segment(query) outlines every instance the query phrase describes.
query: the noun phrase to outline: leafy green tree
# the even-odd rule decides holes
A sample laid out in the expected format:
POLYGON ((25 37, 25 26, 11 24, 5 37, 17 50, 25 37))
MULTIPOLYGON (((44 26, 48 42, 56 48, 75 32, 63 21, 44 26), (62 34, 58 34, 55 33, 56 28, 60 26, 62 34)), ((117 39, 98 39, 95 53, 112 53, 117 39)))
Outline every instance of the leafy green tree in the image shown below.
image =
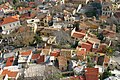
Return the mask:
POLYGON ((75 27, 77 32, 79 29, 79 24, 80 26, 79 22, 75 22, 73 25, 74 29, 75 27))
POLYGON ((86 65, 88 66, 86 67, 93 68, 95 64, 93 62, 90 62, 86 65))
POLYGON ((29 0, 33 2, 36 0, 29 0))
POLYGON ((42 42, 42 38, 40 36, 36 35, 34 37, 34 42, 35 40, 36 44, 40 44, 42 42))
POLYGON ((93 63, 90 56, 87 56, 87 67, 92 68, 93 68, 95 64, 94 65, 94 61, 93 63))
POLYGON ((0 39, 2 39, 2 35, 0 35, 0 39))
POLYGON ((15 5, 18 1, 19 0, 13 0, 13 4, 15 5))
POLYGON ((106 50, 106 52, 108 56, 112 56, 114 52, 114 49, 111 47, 107 47, 106 50))
POLYGON ((78 42, 80 41, 76 41, 75 44, 71 45, 71 48, 76 48, 78 46, 78 42))
POLYGON ((107 78, 112 75, 110 71, 106 70, 105 70, 103 74, 102 79, 103 80, 107 78))
POLYGON ((104 37, 103 33, 98 33, 100 34, 97 34, 98 39, 102 41, 104 38, 104 37))

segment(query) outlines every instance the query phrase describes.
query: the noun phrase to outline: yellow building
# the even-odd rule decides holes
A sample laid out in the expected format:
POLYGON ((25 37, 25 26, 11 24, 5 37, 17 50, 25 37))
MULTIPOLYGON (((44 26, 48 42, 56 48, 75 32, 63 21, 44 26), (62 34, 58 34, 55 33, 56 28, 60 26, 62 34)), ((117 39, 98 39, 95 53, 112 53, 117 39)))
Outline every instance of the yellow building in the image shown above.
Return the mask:
POLYGON ((117 3, 113 3, 112 6, 112 11, 116 11, 118 9, 119 5, 117 3))

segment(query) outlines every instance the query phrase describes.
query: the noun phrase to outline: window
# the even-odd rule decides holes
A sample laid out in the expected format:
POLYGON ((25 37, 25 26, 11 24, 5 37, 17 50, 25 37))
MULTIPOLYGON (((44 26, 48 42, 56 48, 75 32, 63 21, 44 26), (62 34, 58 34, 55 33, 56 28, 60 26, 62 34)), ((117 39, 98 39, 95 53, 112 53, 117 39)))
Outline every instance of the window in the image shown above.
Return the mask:
POLYGON ((5 26, 2 27, 5 28, 5 26))
POLYGON ((16 24, 19 25, 19 23, 16 24))
POLYGON ((46 23, 47 23, 46 19, 45 22, 46 23))
POLYGON ((14 22, 13 25, 15 26, 14 22))

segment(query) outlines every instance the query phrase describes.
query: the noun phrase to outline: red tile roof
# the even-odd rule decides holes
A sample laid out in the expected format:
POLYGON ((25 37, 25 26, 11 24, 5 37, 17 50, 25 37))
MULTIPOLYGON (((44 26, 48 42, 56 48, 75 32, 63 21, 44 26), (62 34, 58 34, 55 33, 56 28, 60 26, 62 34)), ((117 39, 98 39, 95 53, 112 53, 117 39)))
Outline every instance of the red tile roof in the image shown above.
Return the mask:
POLYGON ((40 54, 33 54, 32 57, 33 60, 38 59, 40 56, 40 54))
POLYGON ((14 22, 19 21, 19 19, 17 15, 16 16, 12 16, 4 18, 3 20, 4 21, 0 23, 0 25, 2 25, 14 22))
POLYGON ((100 40, 96 38, 88 37, 87 42, 91 44, 98 43, 100 43, 100 40))
POLYGON ((92 44, 86 43, 82 43, 81 46, 81 48, 86 48, 86 51, 91 51, 92 47, 92 44))
POLYGON ((9 57, 11 58, 7 58, 6 67, 8 66, 12 66, 14 58, 15 57, 9 57))
POLYGON ((21 20, 28 19, 32 18, 36 16, 36 14, 31 13, 30 17, 28 13, 24 13, 26 14, 22 14, 20 17, 21 20))
POLYGON ((29 6, 28 8, 21 7, 17 9, 19 11, 30 10, 29 6))
POLYGON ((81 30, 73 32, 74 33, 70 36, 77 38, 83 38, 86 34, 87 31, 82 29, 81 30))
POLYGON ((10 70, 6 69, 2 71, 1 75, 5 76, 7 73, 8 77, 16 78, 16 77, 18 73, 19 72, 8 71, 10 70))
POLYGON ((58 51, 52 51, 50 55, 51 56, 57 57, 60 56, 60 52, 58 51))
POLYGON ((37 59, 37 64, 44 63, 45 61, 45 57, 46 56, 42 55, 38 58, 40 59, 37 59))
POLYGON ((98 68, 85 68, 85 74, 86 80, 98 80, 98 75, 99 73, 98 68))
POLYGON ((86 33, 88 31, 86 30, 82 29, 76 32, 86 33))
POLYGON ((84 38, 85 34, 86 33, 78 32, 74 32, 72 36, 71 34, 72 37, 79 38, 84 38))
POLYGON ((23 52, 20 54, 23 56, 29 56, 32 52, 30 49, 29 51, 23 52))

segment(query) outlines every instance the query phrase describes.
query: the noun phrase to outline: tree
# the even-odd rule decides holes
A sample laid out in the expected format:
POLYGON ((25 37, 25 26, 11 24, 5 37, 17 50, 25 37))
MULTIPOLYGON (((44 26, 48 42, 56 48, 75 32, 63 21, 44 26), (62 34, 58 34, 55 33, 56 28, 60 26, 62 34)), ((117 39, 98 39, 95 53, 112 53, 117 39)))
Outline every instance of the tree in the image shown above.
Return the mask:
POLYGON ((79 22, 75 22, 73 25, 74 29, 75 27, 77 32, 79 29, 79 22))
POLYGON ((34 42, 35 40, 36 44, 40 44, 42 42, 42 38, 40 36, 36 35, 34 37, 34 42))
POLYGON ((86 67, 93 68, 95 64, 93 62, 90 62, 86 65, 88 66, 86 67))
POLYGON ((107 78, 112 75, 110 71, 106 70, 105 70, 103 74, 102 79, 103 80, 107 78))
POLYGON ((15 5, 18 1, 19 0, 13 0, 13 4, 15 5))
POLYGON ((0 35, 0 39, 2 39, 2 35, 0 35))
POLYGON ((80 41, 75 41, 75 44, 71 45, 71 48, 76 48, 78 46, 78 42, 80 41))
POLYGON ((114 52, 114 49, 111 47, 107 47, 106 50, 107 55, 112 56, 114 52))
POLYGON ((36 0, 29 0, 33 2, 36 0))
POLYGON ((100 34, 97 34, 98 39, 102 41, 104 38, 104 37, 103 33, 98 33, 100 34))
POLYGON ((91 61, 91 57, 89 56, 87 56, 87 67, 91 68, 94 67, 95 63, 94 65, 94 62, 91 61))

